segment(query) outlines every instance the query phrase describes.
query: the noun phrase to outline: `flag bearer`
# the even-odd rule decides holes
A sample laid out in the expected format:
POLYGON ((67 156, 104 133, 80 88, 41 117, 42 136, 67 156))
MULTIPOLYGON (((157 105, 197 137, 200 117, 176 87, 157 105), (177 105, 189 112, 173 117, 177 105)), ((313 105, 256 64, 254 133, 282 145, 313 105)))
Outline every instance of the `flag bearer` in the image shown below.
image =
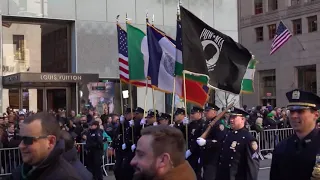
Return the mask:
POLYGON ((184 138, 186 138, 186 126, 189 122, 189 120, 186 116, 185 113, 185 109, 181 108, 177 108, 177 110, 175 112, 174 118, 174 122, 173 127, 174 127, 178 129, 180 129, 183 134, 184 138))
POLYGON ((205 122, 202 118, 203 109, 198 107, 192 107, 191 112, 190 119, 192 120, 188 126, 188 149, 186 152, 186 158, 191 166, 194 170, 197 176, 197 179, 199 180, 203 179, 201 177, 201 167, 199 162, 200 158, 200 148, 198 144, 197 143, 197 138, 201 136, 203 131, 202 130, 205 123, 205 122))
MULTIPOLYGON (((197 143, 201 148, 201 156, 200 161, 201 165, 203 168, 203 180, 214 180, 216 175, 217 168, 217 164, 219 157, 219 152, 217 152, 221 149, 221 145, 224 138, 227 132, 227 130, 220 120, 218 120, 212 128, 207 138, 206 139, 200 138, 197 139, 197 143)), ((206 124, 203 129, 203 133, 206 130, 210 123, 214 120, 217 115, 217 110, 218 112, 220 108, 214 104, 210 103, 209 102, 206 108, 205 107, 205 112, 206 124)))

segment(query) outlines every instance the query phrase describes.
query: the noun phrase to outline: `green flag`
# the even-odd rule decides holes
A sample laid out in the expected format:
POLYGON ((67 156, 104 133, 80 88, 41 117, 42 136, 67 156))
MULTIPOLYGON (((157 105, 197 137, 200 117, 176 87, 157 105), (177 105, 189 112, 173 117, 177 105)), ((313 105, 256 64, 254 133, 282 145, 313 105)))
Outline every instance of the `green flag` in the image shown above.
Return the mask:
POLYGON ((241 91, 244 93, 253 93, 254 91, 254 85, 253 83, 254 79, 254 75, 256 67, 257 60, 253 59, 249 62, 246 72, 242 81, 242 86, 241 91))
POLYGON ((148 45, 147 38, 145 33, 139 29, 127 23, 127 35, 128 51, 129 71, 129 80, 134 80, 132 81, 139 80, 145 80, 147 76, 148 64, 149 57, 148 52, 148 45))

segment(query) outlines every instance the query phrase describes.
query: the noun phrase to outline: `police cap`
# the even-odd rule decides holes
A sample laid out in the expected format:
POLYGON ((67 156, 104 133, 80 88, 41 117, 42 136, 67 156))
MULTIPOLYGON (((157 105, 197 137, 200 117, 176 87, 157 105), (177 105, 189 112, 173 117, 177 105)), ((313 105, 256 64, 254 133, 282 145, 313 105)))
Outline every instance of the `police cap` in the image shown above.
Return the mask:
POLYGON ((239 108, 234 107, 232 108, 231 108, 229 113, 231 117, 232 116, 241 116, 245 117, 249 116, 249 113, 245 111, 244 110, 239 108))
POLYGON ((166 113, 161 113, 159 117, 159 120, 170 120, 171 119, 171 115, 166 113))
POLYGON ((147 114, 147 118, 154 117, 155 115, 157 119, 159 116, 158 110, 155 110, 155 113, 152 109, 150 110, 149 110, 147 114))
POLYGON ((142 107, 138 107, 133 111, 136 113, 144 113, 144 109, 140 108, 142 107))
POLYGON ((286 96, 289 102, 287 106, 288 109, 291 110, 296 110, 309 108, 316 109, 320 109, 320 97, 315 94, 311 92, 304 91, 297 89, 296 89, 286 93, 286 96))
POLYGON ((175 115, 179 115, 180 114, 185 115, 185 109, 181 108, 177 108, 175 112, 175 115))
POLYGON ((193 114, 199 112, 200 112, 200 113, 204 111, 202 108, 194 106, 191 110, 191 114, 193 114))
POLYGON ((218 111, 221 109, 213 103, 208 103, 205 109, 206 111, 213 110, 218 111))

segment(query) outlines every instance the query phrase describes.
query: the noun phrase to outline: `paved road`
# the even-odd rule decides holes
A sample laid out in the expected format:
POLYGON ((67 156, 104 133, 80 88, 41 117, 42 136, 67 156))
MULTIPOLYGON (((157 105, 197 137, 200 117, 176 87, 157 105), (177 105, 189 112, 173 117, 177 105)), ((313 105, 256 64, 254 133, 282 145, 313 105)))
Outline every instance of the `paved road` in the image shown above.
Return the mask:
MULTIPOLYGON (((260 162, 260 166, 261 168, 259 172, 259 176, 258 180, 269 180, 269 175, 270 169, 267 167, 270 167, 271 161, 272 160, 265 160, 260 162)), ((113 177, 112 173, 110 173, 109 176, 104 178, 104 180, 115 180, 114 175, 113 177)))

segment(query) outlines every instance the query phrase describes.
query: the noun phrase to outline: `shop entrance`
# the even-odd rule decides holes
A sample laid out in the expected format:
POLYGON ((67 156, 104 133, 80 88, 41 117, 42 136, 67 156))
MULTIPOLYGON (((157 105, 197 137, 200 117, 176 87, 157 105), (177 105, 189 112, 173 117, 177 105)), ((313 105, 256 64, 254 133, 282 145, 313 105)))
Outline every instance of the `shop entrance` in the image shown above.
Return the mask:
POLYGON ((80 97, 79 90, 79 86, 87 85, 90 82, 96 82, 99 78, 98 74, 83 74, 61 73, 20 73, 12 75, 3 77, 3 87, 2 91, 3 97, 2 106, 2 113, 8 107, 9 107, 17 111, 21 110, 37 112, 46 111, 52 110, 57 112, 61 108, 67 110, 69 113, 71 109, 79 113, 80 97))

